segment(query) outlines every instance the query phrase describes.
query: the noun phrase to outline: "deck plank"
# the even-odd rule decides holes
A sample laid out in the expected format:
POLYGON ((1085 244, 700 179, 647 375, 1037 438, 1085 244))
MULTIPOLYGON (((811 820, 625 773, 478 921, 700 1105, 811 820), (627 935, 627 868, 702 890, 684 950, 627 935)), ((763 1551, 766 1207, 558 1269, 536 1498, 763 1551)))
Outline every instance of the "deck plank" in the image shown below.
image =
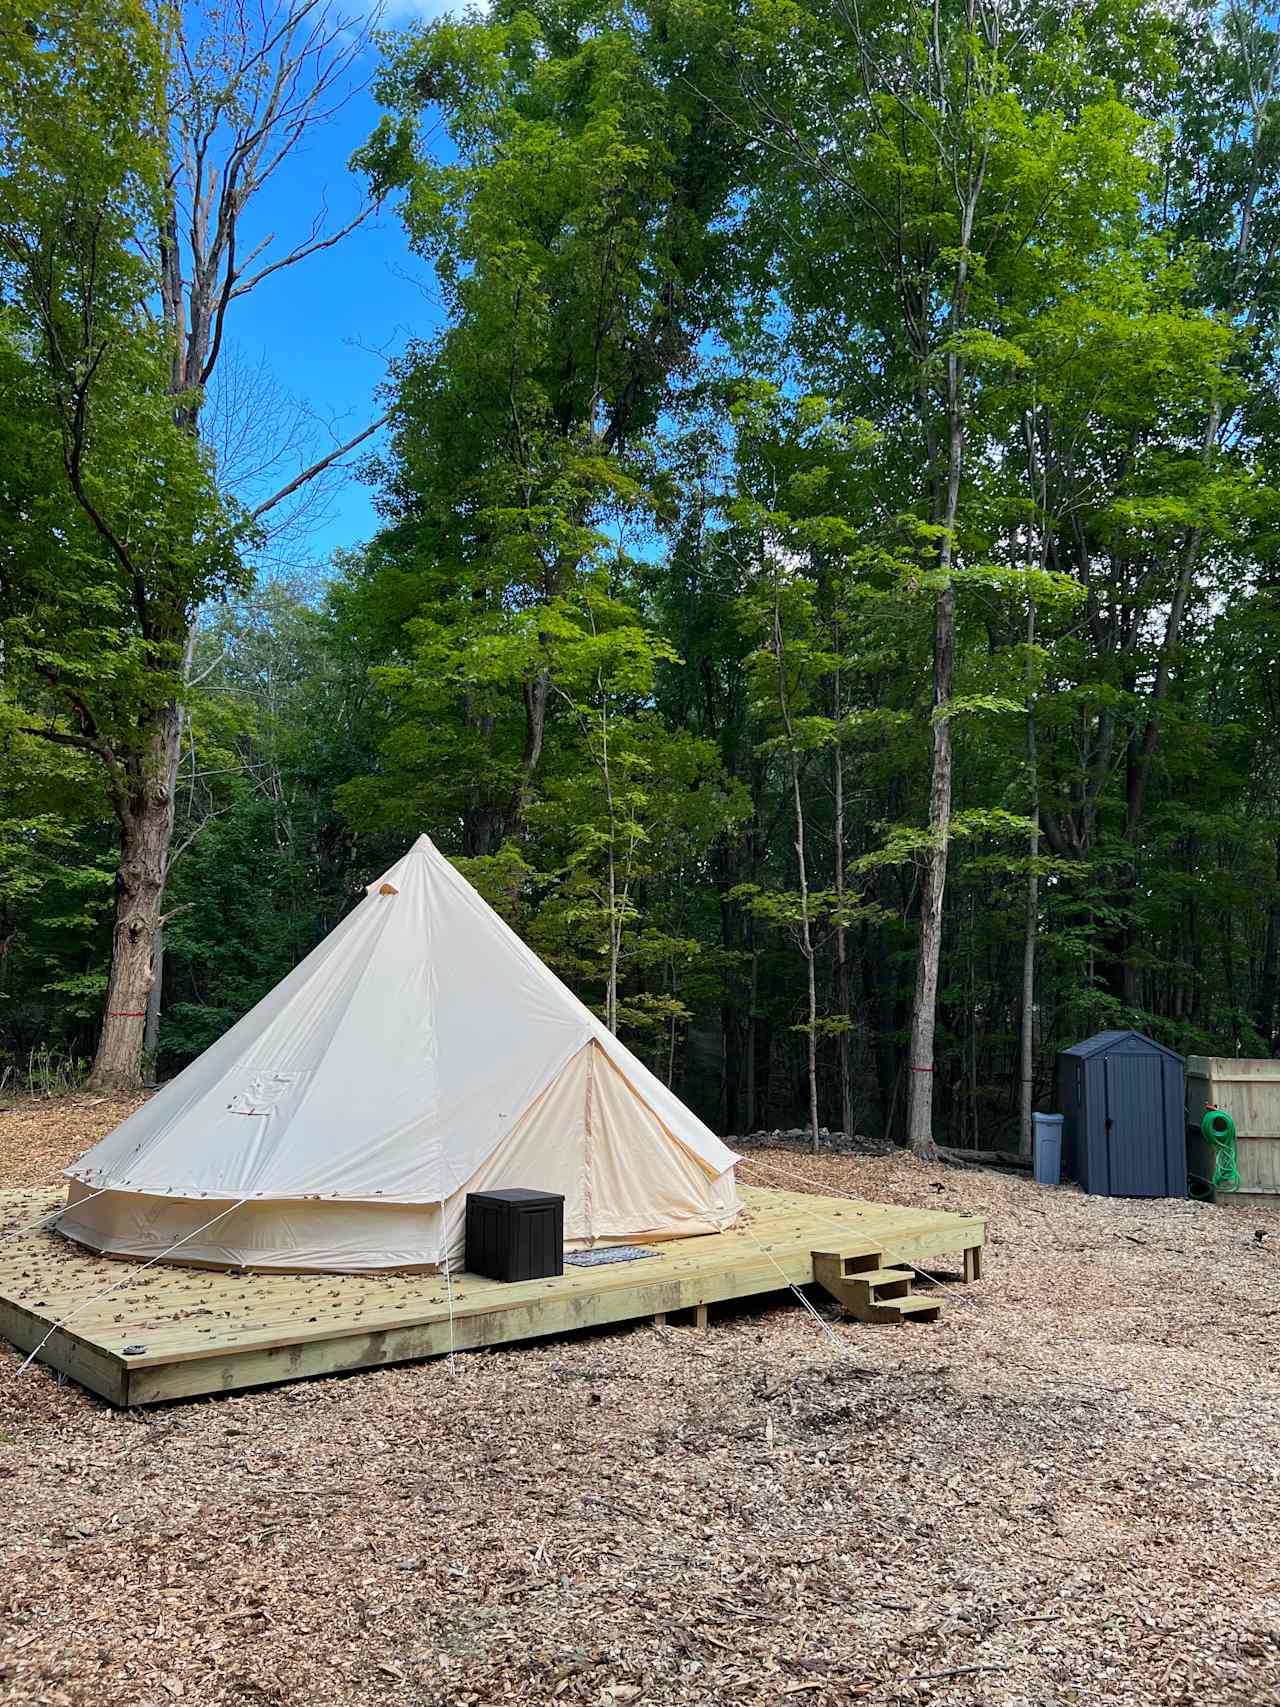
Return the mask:
POLYGON ((26 1351, 58 1324, 39 1357, 115 1404, 142 1404, 426 1357, 669 1313, 812 1283, 815 1251, 882 1252, 889 1263, 982 1249, 985 1222, 950 1212, 741 1186, 745 1215, 728 1231, 653 1245, 656 1255, 633 1263, 568 1269, 562 1277, 504 1285, 470 1274, 315 1275, 132 1266, 98 1256, 49 1230, 22 1230, 59 1203, 57 1191, 0 1192, 0 1307, 0 1334, 26 1351), (145 1351, 124 1357, 125 1346, 145 1346, 145 1351))

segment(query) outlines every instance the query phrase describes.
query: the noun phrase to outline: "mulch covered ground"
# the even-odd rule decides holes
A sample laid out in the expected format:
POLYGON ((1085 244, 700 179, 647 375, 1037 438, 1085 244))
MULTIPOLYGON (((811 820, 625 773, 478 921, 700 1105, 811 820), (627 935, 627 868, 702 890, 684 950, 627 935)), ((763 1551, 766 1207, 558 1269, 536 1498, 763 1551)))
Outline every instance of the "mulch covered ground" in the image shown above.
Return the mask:
MULTIPOLYGON (((937 1327, 820 1326, 791 1298, 714 1313, 710 1336, 647 1326, 124 1415, 5 1351, 0 1363, 0 1701, 103 1707, 524 1704, 924 1702, 1015 1707, 1280 1703, 1280 1214, 1173 1202, 1107 1202, 987 1172, 927 1168, 901 1156, 818 1160, 768 1151, 743 1167, 747 1181, 841 1189, 877 1199, 977 1211, 991 1218, 986 1279, 971 1289, 951 1280, 937 1327)), ((118 1104, 70 1099, 0 1113, 0 1184, 42 1183, 125 1111, 118 1104)))

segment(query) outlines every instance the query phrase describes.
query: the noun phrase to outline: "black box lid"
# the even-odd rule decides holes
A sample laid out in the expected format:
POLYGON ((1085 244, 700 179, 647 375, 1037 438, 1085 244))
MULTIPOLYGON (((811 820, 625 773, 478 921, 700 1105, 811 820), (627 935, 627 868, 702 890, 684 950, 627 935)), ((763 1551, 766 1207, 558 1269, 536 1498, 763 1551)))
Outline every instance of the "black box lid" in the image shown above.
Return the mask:
POLYGON ((469 1199, 482 1202, 490 1201, 507 1203, 556 1202, 564 1203, 563 1194, 557 1194, 525 1188, 503 1188, 489 1191, 468 1194, 469 1199))

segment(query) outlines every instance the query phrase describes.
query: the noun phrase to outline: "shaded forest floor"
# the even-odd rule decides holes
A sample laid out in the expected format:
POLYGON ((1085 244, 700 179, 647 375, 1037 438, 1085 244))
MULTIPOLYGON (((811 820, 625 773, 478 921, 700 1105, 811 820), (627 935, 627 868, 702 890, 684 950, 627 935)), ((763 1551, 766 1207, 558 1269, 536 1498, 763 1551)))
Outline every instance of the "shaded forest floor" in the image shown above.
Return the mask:
MULTIPOLYGON (((768 1151, 743 1166, 747 1183, 827 1186, 886 1201, 973 1210, 990 1217, 986 1279, 970 1290, 953 1278, 936 1328, 833 1323, 828 1335, 790 1297, 714 1312, 711 1334, 632 1328, 125 1415, 3 1350, 0 1370, 0 1701, 101 1707, 499 1704, 940 1702, 950 1704, 1280 1704, 1280 1214, 1251 1207, 1097 1200, 986 1172, 923 1167, 906 1157, 809 1159, 768 1151)), ((0 1185, 42 1184, 128 1110, 119 1100, 70 1098, 0 1111, 0 1185)))

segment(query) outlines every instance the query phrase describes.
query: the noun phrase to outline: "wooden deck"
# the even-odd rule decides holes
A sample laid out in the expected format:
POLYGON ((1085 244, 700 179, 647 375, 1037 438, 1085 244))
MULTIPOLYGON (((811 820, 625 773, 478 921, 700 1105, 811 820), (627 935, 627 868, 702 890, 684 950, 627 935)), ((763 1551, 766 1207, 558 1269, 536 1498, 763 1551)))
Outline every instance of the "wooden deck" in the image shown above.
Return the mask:
POLYGON ((452 1277, 451 1293, 442 1275, 360 1276, 250 1273, 158 1266, 144 1270, 102 1258, 47 1229, 13 1234, 59 1206, 62 1190, 0 1192, 0 1336, 28 1352, 60 1322, 39 1353, 40 1360, 117 1405, 139 1405, 411 1360, 685 1310, 815 1282, 815 1255, 917 1262, 945 1253, 964 1253, 966 1275, 977 1277, 986 1226, 981 1219, 942 1212, 743 1187, 744 1216, 727 1232, 655 1245, 656 1257, 588 1268, 567 1268, 563 1277, 504 1285, 463 1272, 452 1277))

